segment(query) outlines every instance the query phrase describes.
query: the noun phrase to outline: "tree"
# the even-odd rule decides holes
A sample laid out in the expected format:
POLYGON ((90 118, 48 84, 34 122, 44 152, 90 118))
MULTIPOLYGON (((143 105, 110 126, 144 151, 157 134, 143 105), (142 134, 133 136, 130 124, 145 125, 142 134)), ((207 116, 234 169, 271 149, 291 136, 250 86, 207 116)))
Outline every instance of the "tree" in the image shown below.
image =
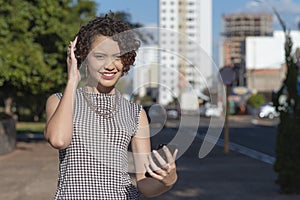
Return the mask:
MULTIPOLYGON (((66 51, 69 41, 73 40, 81 25, 85 24, 90 20, 96 16, 97 5, 94 1, 86 0, 14 0, 8 1, 4 0, 0 0, 0 65, 1 69, 0 78, 0 99, 3 99, 6 113, 12 115, 12 107, 14 104, 19 112, 25 107, 35 114, 35 119, 40 119, 44 112, 44 107, 47 97, 54 92, 61 91, 65 84, 67 77, 65 60, 66 58, 66 51)), ((130 23, 131 18, 130 14, 120 11, 113 14, 118 18, 129 22, 133 28, 140 27, 140 23, 130 23)))
POLYGON ((25 105, 23 101, 30 98, 30 105, 39 105, 41 111, 39 115, 42 113, 45 100, 49 94, 61 89, 66 80, 65 65, 66 48, 68 43, 79 29, 80 25, 85 23, 96 15, 96 5, 94 2, 85 0, 22 0, 14 0, 8 1, 4 0, 0 0, 0 64, 1 68, 0 81, 0 97, 4 99, 5 109, 8 114, 11 114, 11 109, 12 103, 20 99, 19 106, 25 105))
POLYGON ((276 160, 273 167, 278 174, 276 182, 284 193, 300 193, 300 127, 299 123, 300 119, 300 91, 297 91, 297 78, 299 75, 298 68, 292 54, 292 49, 293 43, 289 31, 286 30, 285 24, 275 9, 274 11, 280 22, 285 34, 285 61, 287 69, 286 77, 279 91, 273 95, 273 102, 280 114, 280 122, 277 129, 276 160))

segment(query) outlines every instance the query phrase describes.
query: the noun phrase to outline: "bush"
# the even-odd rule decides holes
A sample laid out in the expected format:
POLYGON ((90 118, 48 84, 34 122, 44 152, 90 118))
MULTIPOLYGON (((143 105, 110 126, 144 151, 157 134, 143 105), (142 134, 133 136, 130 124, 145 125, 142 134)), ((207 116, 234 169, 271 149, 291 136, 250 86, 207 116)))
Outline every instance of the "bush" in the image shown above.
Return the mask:
POLYGON ((300 143, 299 145, 300 137, 300 124, 299 126, 300 117, 298 116, 296 117, 286 112, 282 112, 280 116, 280 122, 278 126, 276 152, 277 157, 273 167, 274 167, 274 171, 278 173, 278 177, 277 178, 276 183, 279 184, 283 193, 300 193, 300 143))
POLYGON ((300 194, 300 127, 299 123, 300 119, 300 96, 297 87, 297 78, 299 75, 298 67, 293 59, 292 50, 293 43, 288 30, 287 32, 284 26, 283 27, 285 34, 285 61, 287 69, 286 77, 282 85, 278 92, 273 94, 273 102, 276 107, 280 112, 280 122, 278 126, 277 132, 276 155, 276 160, 273 166, 274 170, 278 173, 278 176, 276 182, 279 185, 282 192, 290 194, 291 193, 295 193, 300 194), (287 97, 283 102, 279 100, 282 95, 287 97))
POLYGON ((249 98, 248 99, 247 104, 253 108, 258 108, 262 106, 262 105, 266 100, 264 95, 258 93, 256 94, 251 94, 249 98))

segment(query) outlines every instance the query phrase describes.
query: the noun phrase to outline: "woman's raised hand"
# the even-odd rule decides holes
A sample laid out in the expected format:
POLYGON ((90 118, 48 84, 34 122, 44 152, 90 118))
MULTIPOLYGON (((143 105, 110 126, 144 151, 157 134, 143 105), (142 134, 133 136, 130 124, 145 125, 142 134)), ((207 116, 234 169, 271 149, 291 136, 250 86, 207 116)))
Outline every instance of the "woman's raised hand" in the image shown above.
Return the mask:
POLYGON ((76 84, 76 86, 77 86, 81 78, 80 75, 80 73, 77 66, 77 59, 76 59, 74 51, 77 49, 75 48, 77 41, 77 37, 73 40, 75 41, 71 41, 68 47, 67 56, 67 61, 68 77, 68 81, 70 81, 76 84))

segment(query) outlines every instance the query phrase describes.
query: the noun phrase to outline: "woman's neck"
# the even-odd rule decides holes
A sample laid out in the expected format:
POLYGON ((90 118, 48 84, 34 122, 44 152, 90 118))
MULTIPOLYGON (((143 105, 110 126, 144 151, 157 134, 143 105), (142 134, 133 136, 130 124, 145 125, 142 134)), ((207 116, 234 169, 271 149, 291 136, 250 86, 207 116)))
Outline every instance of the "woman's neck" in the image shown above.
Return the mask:
POLYGON ((99 85, 96 87, 91 86, 87 85, 88 86, 84 86, 86 87, 88 92, 95 93, 101 93, 114 94, 115 92, 115 87, 109 87, 111 88, 103 87, 99 86, 99 85))

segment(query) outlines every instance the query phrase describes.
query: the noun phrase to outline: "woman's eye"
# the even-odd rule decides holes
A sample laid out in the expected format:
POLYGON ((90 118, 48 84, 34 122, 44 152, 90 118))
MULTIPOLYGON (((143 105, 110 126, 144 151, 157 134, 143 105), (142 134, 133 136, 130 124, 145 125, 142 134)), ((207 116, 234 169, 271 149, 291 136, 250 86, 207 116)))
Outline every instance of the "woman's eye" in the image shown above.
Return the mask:
POLYGON ((100 60, 103 60, 104 58, 104 56, 102 55, 95 55, 96 58, 100 60))

